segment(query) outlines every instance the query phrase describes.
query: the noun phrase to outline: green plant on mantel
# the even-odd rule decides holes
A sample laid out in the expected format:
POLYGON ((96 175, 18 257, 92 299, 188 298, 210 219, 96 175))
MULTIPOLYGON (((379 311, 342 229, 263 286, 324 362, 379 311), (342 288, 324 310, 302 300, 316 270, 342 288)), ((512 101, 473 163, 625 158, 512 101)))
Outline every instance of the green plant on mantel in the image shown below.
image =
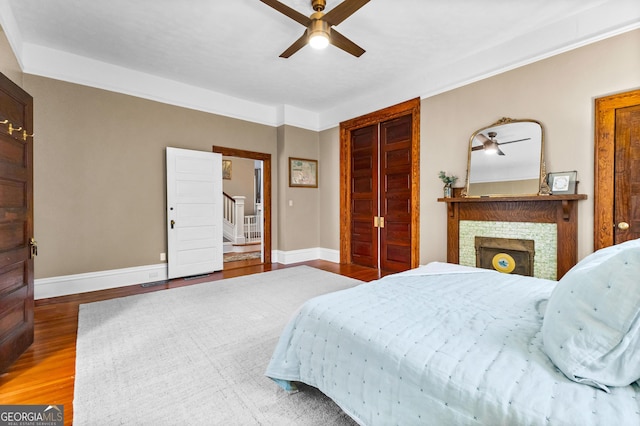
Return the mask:
POLYGON ((451 186, 453 184, 457 181, 458 177, 454 175, 447 175, 444 171, 440 171, 438 176, 443 183, 447 186, 451 186))

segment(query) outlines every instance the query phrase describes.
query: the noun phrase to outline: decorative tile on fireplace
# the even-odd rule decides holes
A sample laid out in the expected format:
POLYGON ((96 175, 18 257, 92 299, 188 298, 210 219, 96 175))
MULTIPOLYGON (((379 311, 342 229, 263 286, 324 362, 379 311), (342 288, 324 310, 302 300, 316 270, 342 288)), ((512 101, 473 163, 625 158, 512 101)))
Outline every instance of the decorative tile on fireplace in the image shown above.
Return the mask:
POLYGON ((469 266, 476 266, 475 236, 531 240, 535 241, 535 253, 533 265, 533 276, 541 278, 555 280, 557 275, 557 235, 556 224, 550 223, 506 222, 478 221, 469 221, 461 220, 459 238, 459 264, 469 266))

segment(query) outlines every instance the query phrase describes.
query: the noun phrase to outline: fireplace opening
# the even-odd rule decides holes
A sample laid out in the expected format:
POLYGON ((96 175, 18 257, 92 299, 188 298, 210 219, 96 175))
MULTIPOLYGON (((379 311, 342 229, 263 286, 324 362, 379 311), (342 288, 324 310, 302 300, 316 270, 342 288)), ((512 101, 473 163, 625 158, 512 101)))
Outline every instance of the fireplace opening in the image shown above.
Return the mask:
POLYGON ((535 251, 535 244, 534 240, 485 237, 475 236, 476 262, 476 267, 495 270, 505 273, 510 273, 528 276, 533 276, 533 266, 535 251))

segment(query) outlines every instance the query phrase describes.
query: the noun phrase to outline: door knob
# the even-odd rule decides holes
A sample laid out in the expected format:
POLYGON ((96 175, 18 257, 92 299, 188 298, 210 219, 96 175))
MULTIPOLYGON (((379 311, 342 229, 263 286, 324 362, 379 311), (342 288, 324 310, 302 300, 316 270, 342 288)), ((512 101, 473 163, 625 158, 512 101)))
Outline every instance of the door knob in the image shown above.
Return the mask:
POLYGON ((171 229, 174 229, 175 223, 174 219, 173 221, 172 219, 170 222, 171 229))
POLYGON ((630 226, 629 225, 627 222, 619 222, 617 226, 619 230, 628 230, 630 226))

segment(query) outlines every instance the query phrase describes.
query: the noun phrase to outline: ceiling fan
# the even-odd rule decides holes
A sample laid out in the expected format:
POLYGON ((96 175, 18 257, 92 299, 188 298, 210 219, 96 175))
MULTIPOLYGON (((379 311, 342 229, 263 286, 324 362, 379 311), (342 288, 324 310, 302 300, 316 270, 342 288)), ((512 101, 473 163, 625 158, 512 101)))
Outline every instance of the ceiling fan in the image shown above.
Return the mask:
POLYGON ((476 134, 476 138, 483 144, 476 146, 472 147, 472 151, 480 150, 484 150, 488 154, 495 154, 505 156, 504 152, 498 146, 514 143, 524 141, 532 138, 527 138, 521 139, 505 142, 498 142, 495 138, 497 135, 497 133, 492 131, 486 134, 490 137, 488 138, 481 133, 476 134))
POLYGON ((318 48, 325 48, 329 43, 359 58, 366 51, 331 27, 339 24, 349 17, 368 2, 370 0, 345 0, 326 14, 322 13, 326 5, 326 0, 311 0, 311 4, 314 12, 308 17, 300 13, 286 5, 276 0, 259 0, 306 27, 305 33, 279 56, 283 58, 288 58, 302 48, 308 43, 313 47, 318 48))

